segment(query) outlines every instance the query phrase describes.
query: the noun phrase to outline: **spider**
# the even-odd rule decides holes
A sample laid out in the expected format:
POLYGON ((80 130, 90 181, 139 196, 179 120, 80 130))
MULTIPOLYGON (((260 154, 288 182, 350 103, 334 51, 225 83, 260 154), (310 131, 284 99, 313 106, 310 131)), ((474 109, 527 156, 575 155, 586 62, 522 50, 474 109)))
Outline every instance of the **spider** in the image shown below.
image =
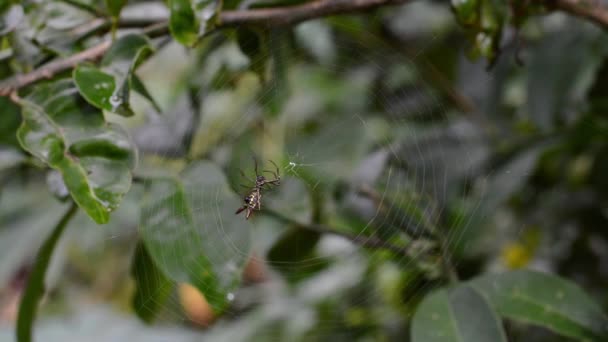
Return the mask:
POLYGON ((238 209, 235 214, 238 214, 246 210, 246 219, 249 219, 254 210, 261 210, 261 206, 262 190, 271 186, 276 186, 280 185, 280 177, 279 168, 273 161, 269 160, 275 167, 277 171, 271 171, 265 170, 263 171, 271 174, 275 177, 272 179, 268 179, 264 176, 258 173, 258 168, 257 161, 254 157, 254 168, 256 176, 255 181, 251 180, 244 174, 242 170, 240 171, 242 176, 254 184, 252 187, 247 187, 251 189, 244 197, 244 205, 238 209))

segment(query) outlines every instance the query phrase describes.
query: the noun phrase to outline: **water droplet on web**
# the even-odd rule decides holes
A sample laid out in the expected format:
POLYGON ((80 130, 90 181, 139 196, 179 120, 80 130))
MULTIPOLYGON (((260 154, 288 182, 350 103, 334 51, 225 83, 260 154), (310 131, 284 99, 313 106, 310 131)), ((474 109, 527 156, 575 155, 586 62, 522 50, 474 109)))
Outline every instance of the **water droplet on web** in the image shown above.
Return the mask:
POLYGON ((228 301, 233 301, 235 299, 235 295, 232 293, 228 293, 227 296, 226 295, 228 301))
POLYGON ((109 101, 112 106, 113 111, 114 110, 122 104, 122 101, 118 95, 114 94, 110 97, 109 101))

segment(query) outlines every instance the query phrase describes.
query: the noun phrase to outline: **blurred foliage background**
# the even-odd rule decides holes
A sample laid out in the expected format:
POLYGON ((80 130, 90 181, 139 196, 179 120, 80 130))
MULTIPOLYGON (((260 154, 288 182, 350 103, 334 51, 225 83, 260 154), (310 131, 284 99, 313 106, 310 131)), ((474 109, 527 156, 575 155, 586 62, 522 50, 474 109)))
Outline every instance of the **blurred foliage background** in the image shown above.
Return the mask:
POLYGON ((0 2, 0 245, 0 340, 28 341, 31 328, 36 341, 208 341, 344 341, 602 341, 607 339, 608 227, 608 142, 607 99, 608 11, 606 2, 495 0, 345 1, 339 0, 221 1, 32 0, 0 2), (281 185, 262 191, 262 208, 249 219, 235 213, 251 190, 255 159, 265 171, 279 166, 281 185))

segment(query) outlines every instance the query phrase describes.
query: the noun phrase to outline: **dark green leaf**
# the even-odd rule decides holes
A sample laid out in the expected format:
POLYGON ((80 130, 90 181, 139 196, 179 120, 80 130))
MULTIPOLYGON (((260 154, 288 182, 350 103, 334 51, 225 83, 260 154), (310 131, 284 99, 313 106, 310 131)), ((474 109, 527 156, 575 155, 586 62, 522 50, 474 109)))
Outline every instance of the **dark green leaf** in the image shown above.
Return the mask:
POLYGON ((451 290, 441 289, 429 295, 420 303, 412 320, 412 342, 431 342, 436 341, 449 342, 453 341, 460 342, 470 342, 485 341, 490 342, 507 341, 499 319, 493 310, 482 296, 469 286, 460 286, 451 290))
POLYGON ((182 44, 188 46, 192 46, 210 29, 215 25, 218 13, 221 9, 221 0, 169 0, 170 17, 169 24, 170 31, 175 39, 182 44))
POLYGON ((105 123, 102 113, 86 104, 80 97, 71 80, 61 80, 51 83, 40 85, 21 103, 23 122, 17 133, 18 138, 22 147, 62 174, 65 183, 76 203, 97 223, 107 223, 111 211, 118 206, 122 197, 128 190, 131 184, 130 169, 134 166, 135 158, 134 148, 124 132, 117 126, 105 123))
POLYGON ((531 271, 524 270, 500 274, 483 276, 470 282, 471 286, 484 295, 500 315, 511 319, 543 326, 565 336, 588 341, 606 340, 608 336, 608 320, 596 301, 587 296, 579 287, 569 281, 552 275, 531 271))
POLYGON ((137 75, 138 74, 133 73, 132 75, 131 82, 131 86, 133 90, 134 90, 148 100, 152 105, 157 112, 161 113, 163 111, 162 110, 155 99, 152 96, 144 84, 141 80, 137 75))
POLYGON ((142 238, 151 257, 162 271, 174 281, 190 283, 201 291, 216 312, 222 312, 234 297, 233 292, 240 283, 242 269, 249 253, 249 237, 250 223, 233 212, 241 205, 241 199, 231 191, 224 176, 214 164, 200 162, 189 167, 180 176, 183 182, 168 178, 153 179, 148 184, 142 210, 141 223, 142 238))
POLYGON ((241 51, 248 56, 250 67, 258 76, 262 82, 266 82, 266 64, 268 57, 268 52, 264 45, 264 38, 261 33, 246 27, 239 27, 236 31, 237 42, 241 51))
POLYGON ((139 242, 136 248, 132 266, 131 273, 136 283, 136 291, 133 298, 133 307, 139 318, 148 323, 152 322, 158 312, 162 307, 168 296, 173 285, 158 268, 150 256, 143 243, 139 242))
POLYGON ((32 324, 35 317, 39 301, 45 292, 45 276, 53 251, 58 240, 70 220, 77 210, 77 206, 73 204, 71 206, 56 226, 49 237, 45 241, 37 253, 34 264, 28 279, 21 301, 19 308, 17 324, 17 342, 30 342, 32 339, 32 324))
POLYGON ((105 0, 106 6, 111 16, 118 18, 122 9, 127 2, 127 0, 105 0))

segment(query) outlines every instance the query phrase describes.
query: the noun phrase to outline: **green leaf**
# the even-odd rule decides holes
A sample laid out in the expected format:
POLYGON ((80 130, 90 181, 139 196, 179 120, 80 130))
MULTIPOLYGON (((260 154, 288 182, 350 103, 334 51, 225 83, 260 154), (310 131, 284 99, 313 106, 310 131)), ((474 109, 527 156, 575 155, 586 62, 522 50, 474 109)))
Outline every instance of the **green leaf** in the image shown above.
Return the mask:
POLYGON ((115 110, 111 103, 111 99, 116 87, 115 81, 113 76, 102 71, 95 67, 86 64, 77 66, 74 70, 73 75, 74 80, 82 96, 91 104, 96 107, 111 112, 115 110))
POLYGON ((601 309, 598 303, 585 294, 579 287, 569 281, 552 275, 525 270, 500 274, 484 276, 471 281, 470 285, 483 294, 500 315, 511 319, 543 326, 562 335, 587 341, 607 340, 608 336, 608 319, 601 309))
POLYGON ((139 242, 136 247, 131 273, 135 280, 136 284, 136 291, 133 298, 133 307, 138 317, 147 323, 151 323, 166 300, 171 290, 172 284, 158 268, 152 259, 143 243, 139 242))
POLYGON ((480 0, 451 0, 452 9, 458 21, 461 25, 473 25, 477 24, 480 18, 479 12, 480 8, 480 0))
POLYGON ((149 94, 140 81, 134 81, 136 69, 153 51, 149 41, 145 36, 131 34, 123 37, 116 41, 105 54, 101 64, 102 70, 90 65, 80 65, 74 70, 73 77, 80 92, 87 101, 98 108, 125 116, 133 116, 130 104, 130 90, 134 83, 137 90, 154 104, 149 94))
POLYGON ((55 82, 40 85, 26 98, 21 101, 23 122, 17 133, 18 140, 23 148, 62 174, 63 179, 74 201, 97 223, 108 223, 110 212, 118 206, 124 194, 129 190, 131 183, 131 169, 135 162, 135 151, 125 132, 116 125, 106 124, 101 112, 87 105, 80 97, 71 80, 64 79, 55 82))
POLYGON ((505 334, 497 315, 482 296, 469 286, 460 286, 451 290, 441 289, 427 296, 419 305, 412 321, 412 342, 452 341, 473 342, 481 342, 485 341, 492 342, 506 341, 505 334))
POLYGON ((53 251, 62 233, 70 220, 77 211, 77 206, 72 204, 71 206, 56 226, 49 237, 45 241, 39 250, 36 256, 34 265, 30 274, 20 303, 17 322, 17 342, 30 342, 32 339, 32 323, 35 318, 38 305, 40 298, 45 294, 45 287, 44 283, 45 279, 46 271, 50 262, 53 251))
POLYGON ((107 8, 109 12, 112 17, 118 18, 122 9, 127 2, 127 0, 105 0, 105 3, 107 8))
POLYGON ((211 163, 199 162, 187 168, 180 176, 181 182, 175 179, 167 178, 152 179, 148 184, 143 204, 140 229, 142 238, 151 257, 164 274, 174 281, 190 283, 201 291, 216 312, 222 312, 234 297, 233 292, 240 284, 242 269, 247 259, 249 251, 249 235, 250 223, 241 216, 235 215, 235 210, 241 206, 241 199, 231 191, 221 170, 211 163))
POLYGON ((192 46, 207 32, 216 24, 217 19, 217 15, 221 9, 221 0, 169 0, 170 17, 169 24, 170 31, 175 39, 182 44, 188 46, 192 46))

